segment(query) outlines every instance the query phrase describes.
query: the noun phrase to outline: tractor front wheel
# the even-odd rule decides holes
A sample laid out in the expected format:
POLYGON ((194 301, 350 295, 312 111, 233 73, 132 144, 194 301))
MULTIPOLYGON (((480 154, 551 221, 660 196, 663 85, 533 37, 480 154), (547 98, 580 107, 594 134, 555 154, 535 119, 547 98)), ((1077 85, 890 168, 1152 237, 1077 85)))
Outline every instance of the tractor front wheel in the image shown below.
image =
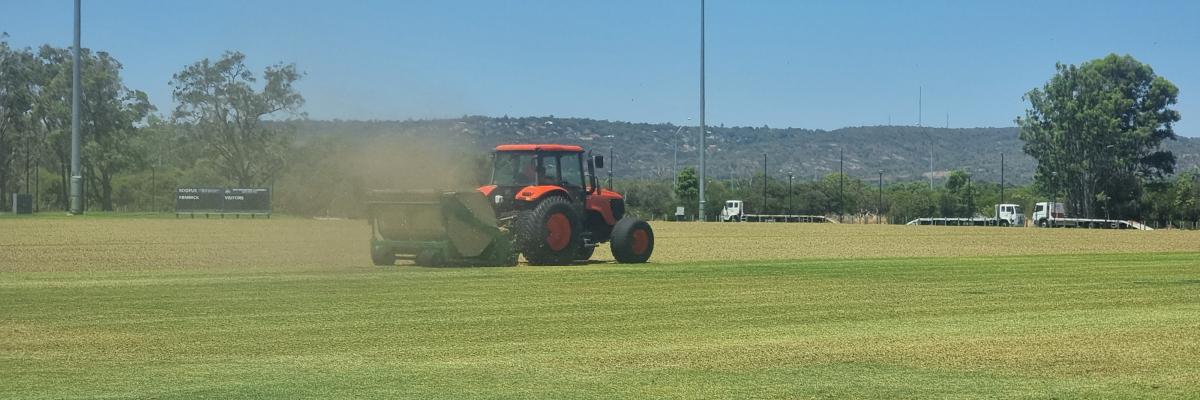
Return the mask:
POLYGON ((531 265, 556 265, 569 264, 575 260, 582 244, 580 219, 567 199, 557 196, 544 199, 533 209, 522 212, 515 222, 517 246, 531 265))
POLYGON ((644 263, 650 258, 654 248, 654 238, 653 231, 647 222, 634 218, 629 217, 621 219, 613 228, 611 248, 614 256, 619 263, 644 263))

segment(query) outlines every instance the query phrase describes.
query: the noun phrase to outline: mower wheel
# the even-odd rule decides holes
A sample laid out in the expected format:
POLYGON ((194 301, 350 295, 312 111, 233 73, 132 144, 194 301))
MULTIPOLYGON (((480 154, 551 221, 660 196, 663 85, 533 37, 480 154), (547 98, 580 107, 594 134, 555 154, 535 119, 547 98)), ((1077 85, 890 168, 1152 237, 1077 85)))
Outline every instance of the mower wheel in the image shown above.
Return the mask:
POLYGON ((372 245, 371 254, 371 258, 374 265, 379 266, 392 266, 395 264, 396 258, 395 254, 388 249, 384 248, 377 248, 372 245))
POLYGON ((621 263, 644 263, 650 258, 654 248, 654 239, 653 230, 647 222, 631 217, 626 217, 617 222, 613 229, 611 246, 612 252, 617 261, 621 263))
POLYGON ((419 266, 432 267, 445 266, 445 258, 441 251, 429 249, 431 250, 425 250, 418 254, 415 260, 415 264, 419 266))
POLYGON ((532 209, 520 213, 515 222, 516 246, 531 265, 558 265, 569 264, 574 261, 582 245, 580 218, 566 198, 555 196, 544 199, 532 209))

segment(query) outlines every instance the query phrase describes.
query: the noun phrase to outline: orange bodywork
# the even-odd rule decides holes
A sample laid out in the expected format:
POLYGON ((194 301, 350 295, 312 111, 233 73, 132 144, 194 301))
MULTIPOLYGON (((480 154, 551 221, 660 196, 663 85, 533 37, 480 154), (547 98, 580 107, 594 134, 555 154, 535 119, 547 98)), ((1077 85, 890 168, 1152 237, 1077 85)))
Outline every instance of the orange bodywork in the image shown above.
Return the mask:
POLYGON ((550 193, 559 192, 565 195, 567 194, 566 190, 559 186, 551 185, 541 185, 537 186, 528 186, 522 189, 516 194, 515 199, 522 201, 535 201, 550 193))
POLYGON ((616 192, 611 191, 601 188, 599 191, 588 196, 586 203, 586 208, 591 211, 594 211, 600 214, 608 225, 615 225, 617 221, 614 215, 611 205, 612 200, 624 199, 621 195, 616 192))

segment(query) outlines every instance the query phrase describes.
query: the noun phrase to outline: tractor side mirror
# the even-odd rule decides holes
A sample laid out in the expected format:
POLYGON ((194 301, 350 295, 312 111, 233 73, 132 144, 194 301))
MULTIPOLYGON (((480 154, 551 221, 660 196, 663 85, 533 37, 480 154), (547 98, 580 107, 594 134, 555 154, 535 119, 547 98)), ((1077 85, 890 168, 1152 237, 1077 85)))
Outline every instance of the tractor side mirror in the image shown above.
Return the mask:
POLYGON ((604 168, 604 156, 600 155, 596 155, 598 156, 594 156, 594 159, 596 168, 604 168))

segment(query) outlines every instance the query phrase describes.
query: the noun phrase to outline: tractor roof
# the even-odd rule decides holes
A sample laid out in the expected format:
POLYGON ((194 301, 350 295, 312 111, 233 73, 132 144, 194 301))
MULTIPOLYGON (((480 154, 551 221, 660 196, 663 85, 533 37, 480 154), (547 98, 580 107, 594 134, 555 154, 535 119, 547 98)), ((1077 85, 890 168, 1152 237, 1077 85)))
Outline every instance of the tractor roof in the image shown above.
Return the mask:
POLYGON ((580 146, 552 144, 509 144, 496 146, 495 150, 500 152, 511 151, 547 151, 570 152, 583 152, 583 150, 580 146))

